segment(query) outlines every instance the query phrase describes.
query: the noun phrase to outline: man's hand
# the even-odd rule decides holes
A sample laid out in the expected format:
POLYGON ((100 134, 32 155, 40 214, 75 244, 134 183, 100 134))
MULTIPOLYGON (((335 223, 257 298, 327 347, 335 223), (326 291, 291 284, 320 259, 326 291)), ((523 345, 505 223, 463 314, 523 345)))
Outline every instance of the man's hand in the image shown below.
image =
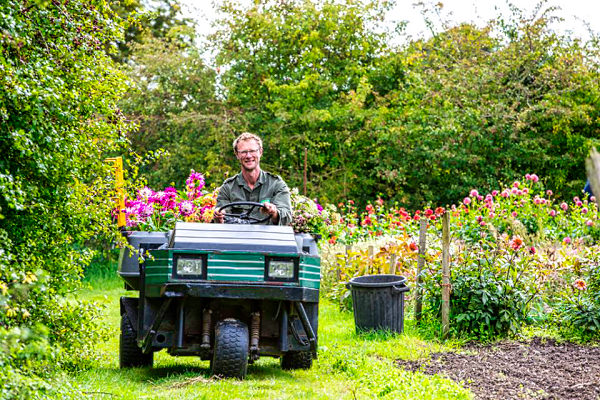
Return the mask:
POLYGON ((271 221, 275 224, 277 224, 279 220, 279 215, 277 207, 273 204, 268 202, 264 202, 266 203, 263 203, 263 207, 261 209, 262 212, 269 215, 271 217, 271 221))
POLYGON ((213 217, 213 221, 217 223, 223 223, 224 221, 224 213, 216 209, 214 211, 213 217))

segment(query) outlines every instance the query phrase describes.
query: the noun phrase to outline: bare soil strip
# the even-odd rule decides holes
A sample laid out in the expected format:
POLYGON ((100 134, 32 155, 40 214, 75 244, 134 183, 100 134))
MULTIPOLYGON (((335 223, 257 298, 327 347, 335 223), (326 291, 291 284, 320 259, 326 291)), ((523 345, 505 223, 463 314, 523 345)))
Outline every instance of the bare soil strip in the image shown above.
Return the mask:
POLYGON ((583 346, 570 343, 559 343, 555 341, 536 338, 529 342, 518 342, 506 341, 487 346, 475 345, 466 347, 459 353, 434 353, 430 359, 414 361, 397 360, 398 367, 411 371, 419 371, 429 374, 442 374, 470 388, 478 399, 561 399, 596 400, 600 399, 600 346, 583 346))

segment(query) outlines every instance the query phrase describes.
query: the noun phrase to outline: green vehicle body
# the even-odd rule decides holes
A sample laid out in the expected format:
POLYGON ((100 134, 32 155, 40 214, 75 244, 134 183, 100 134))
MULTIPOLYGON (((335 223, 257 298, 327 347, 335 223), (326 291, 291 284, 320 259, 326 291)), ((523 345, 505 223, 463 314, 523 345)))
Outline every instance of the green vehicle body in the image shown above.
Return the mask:
POLYGON ((145 232, 132 232, 128 238, 136 253, 124 248, 120 258, 119 274, 124 280, 127 289, 138 291, 138 296, 121 297, 122 332, 121 337, 121 367, 152 365, 152 353, 164 349, 174 356, 198 356, 202 359, 208 359, 215 374, 244 378, 245 366, 242 361, 232 367, 236 372, 221 368, 223 351, 236 353, 236 347, 249 347, 238 349, 240 356, 251 363, 261 356, 282 357, 282 368, 308 368, 317 352, 318 307, 320 280, 320 259, 314 238, 307 234, 294 234, 291 228, 265 225, 178 223, 171 233, 145 232), (228 324, 234 331, 239 324, 247 338, 236 344, 222 344, 228 337, 219 336, 219 324, 228 324))

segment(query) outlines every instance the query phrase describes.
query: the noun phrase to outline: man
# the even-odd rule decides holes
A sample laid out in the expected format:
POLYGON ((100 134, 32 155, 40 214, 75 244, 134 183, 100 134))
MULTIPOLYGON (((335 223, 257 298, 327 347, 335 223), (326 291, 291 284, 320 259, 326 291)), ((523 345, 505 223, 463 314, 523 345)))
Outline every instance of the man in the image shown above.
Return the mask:
POLYGON ((260 160, 263 153, 262 140, 256 135, 249 133, 243 133, 237 137, 233 143, 234 152, 241 165, 241 172, 233 177, 226 179, 220 189, 218 194, 214 217, 214 222, 224 223, 224 214, 218 211, 220 207, 232 202, 249 201, 263 203, 263 208, 253 210, 251 216, 262 220, 267 214, 270 218, 266 223, 277 225, 289 225, 292 219, 292 215, 289 189, 285 183, 280 177, 260 169, 260 160))

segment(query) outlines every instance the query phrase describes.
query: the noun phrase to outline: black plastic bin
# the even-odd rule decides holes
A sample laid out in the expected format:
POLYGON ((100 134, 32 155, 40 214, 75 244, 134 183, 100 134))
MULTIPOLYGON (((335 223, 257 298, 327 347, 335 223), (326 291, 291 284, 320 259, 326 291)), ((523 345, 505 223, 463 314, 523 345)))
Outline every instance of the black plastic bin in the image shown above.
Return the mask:
POLYGON ((356 277, 351 279, 347 286, 351 291, 356 329, 357 332, 375 330, 387 330, 399 333, 403 333, 404 317, 404 293, 409 291, 405 277, 396 275, 371 275, 356 277))

